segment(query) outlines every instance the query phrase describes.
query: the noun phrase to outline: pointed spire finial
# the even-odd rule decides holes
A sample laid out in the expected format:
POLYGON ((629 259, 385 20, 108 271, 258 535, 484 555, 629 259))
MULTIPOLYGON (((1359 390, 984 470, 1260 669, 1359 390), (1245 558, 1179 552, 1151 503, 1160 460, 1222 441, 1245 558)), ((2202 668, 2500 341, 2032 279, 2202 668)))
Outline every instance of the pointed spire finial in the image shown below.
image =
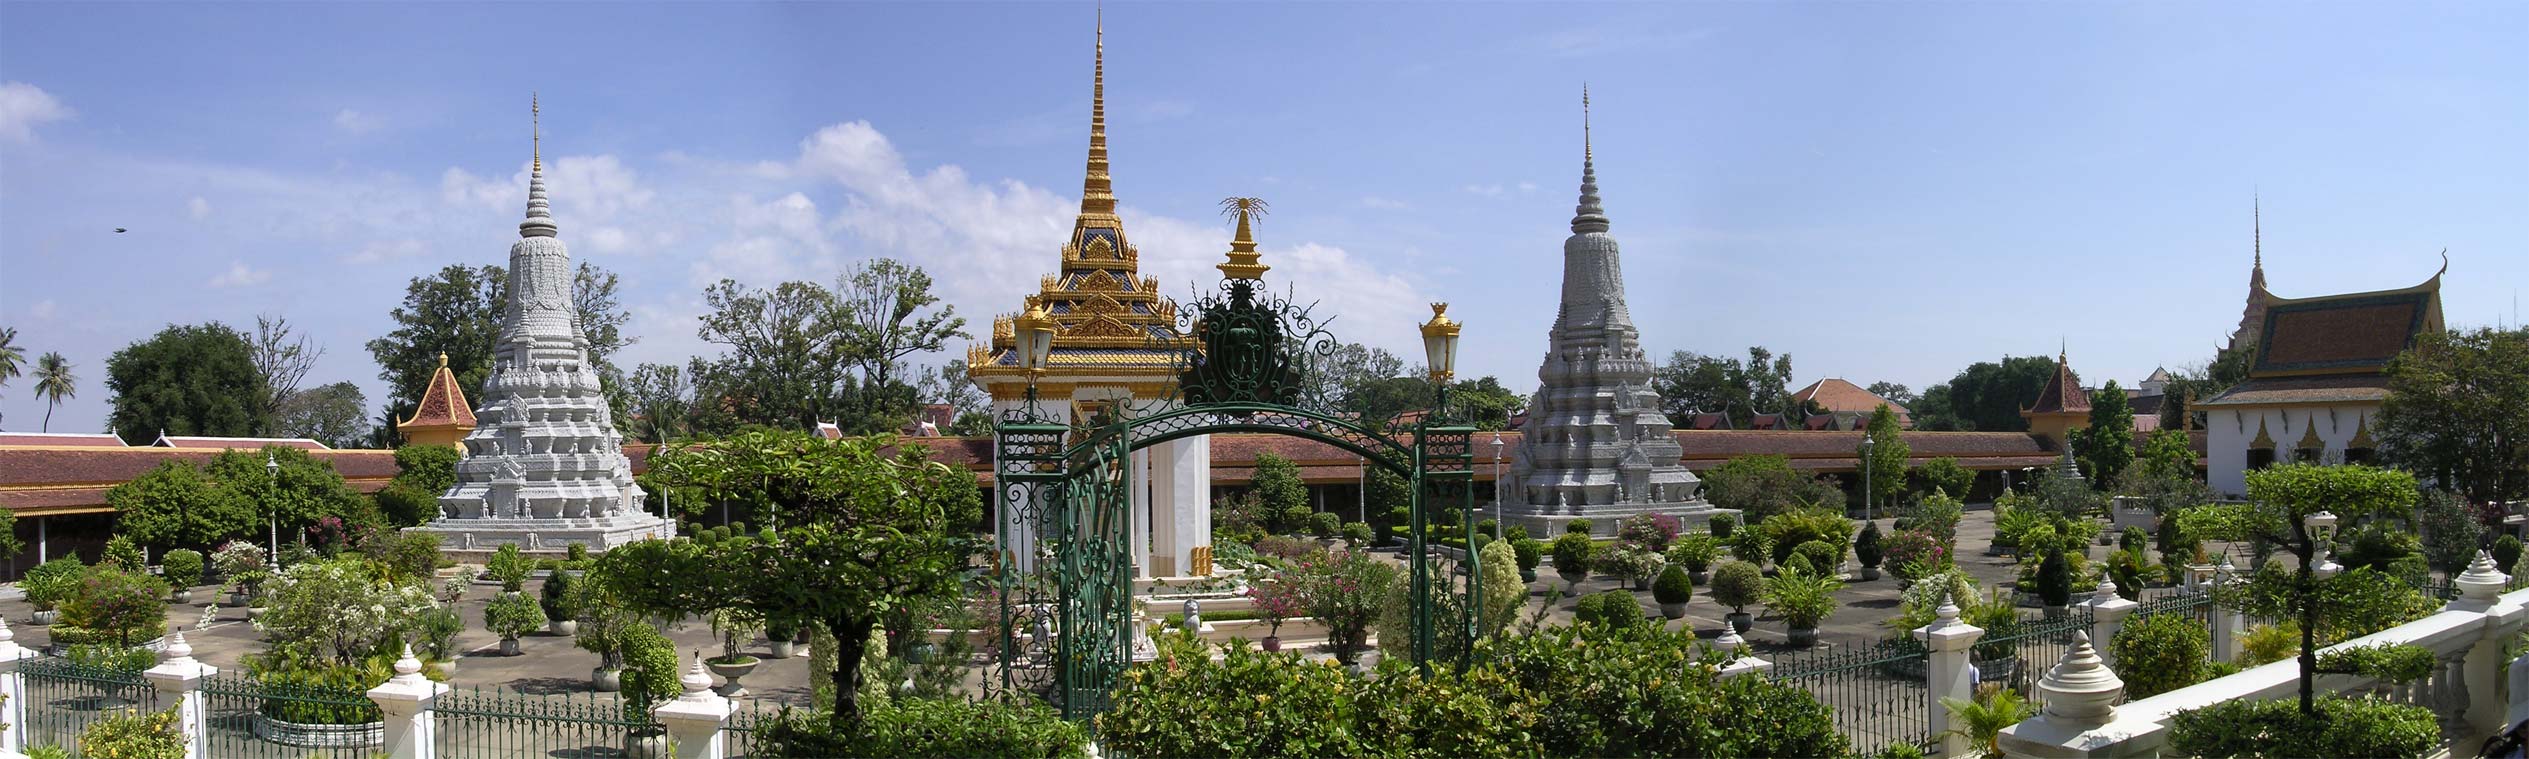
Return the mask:
POLYGON ((1234 197, 1221 200, 1223 213, 1234 217, 1236 226, 1233 240, 1227 256, 1228 262, 1216 265, 1228 279, 1259 279, 1271 267, 1261 264, 1251 229, 1251 222, 1266 215, 1269 206, 1262 199, 1253 197, 1234 197))
POLYGON ((1103 22, 1101 5, 1097 16, 1093 62, 1093 98, 1090 140, 1080 212, 1083 223, 1094 217, 1103 219, 1113 217, 1116 205, 1109 169, 1103 95, 1103 22))
POLYGON ((533 154, 526 218, 519 226, 521 237, 555 237, 558 233, 558 227, 551 218, 541 165, 540 146, 540 96, 531 94, 531 121, 534 127, 533 154))
POLYGON ((1584 110, 1584 168, 1579 202, 1570 227, 1575 234, 1602 233, 1609 231, 1610 223, 1604 212, 1597 190, 1594 171, 1594 148, 1590 131, 1589 97, 1586 84, 1584 84, 1583 100, 1584 110))

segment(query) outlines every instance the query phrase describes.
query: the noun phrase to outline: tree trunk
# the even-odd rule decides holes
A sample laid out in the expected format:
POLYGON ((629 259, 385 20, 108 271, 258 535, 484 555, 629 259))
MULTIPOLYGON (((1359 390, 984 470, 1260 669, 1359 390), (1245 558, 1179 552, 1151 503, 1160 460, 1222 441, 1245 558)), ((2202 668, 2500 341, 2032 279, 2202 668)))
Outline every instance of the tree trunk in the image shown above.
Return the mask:
POLYGON ((2312 568, 2316 550, 2306 526, 2296 522, 2294 528, 2298 542, 2300 565, 2296 578, 2300 609, 2301 642, 2299 660, 2300 676, 2299 691, 2301 711, 2305 717, 2315 716, 2314 697, 2314 679, 2317 672, 2315 634, 2318 601, 2312 568))
POLYGON ((835 693, 834 707, 830 719, 830 724, 840 736, 857 729, 861 716, 858 698, 862 676, 861 666, 871 631, 875 624, 873 619, 836 617, 826 621, 836 640, 835 669, 830 675, 835 693))

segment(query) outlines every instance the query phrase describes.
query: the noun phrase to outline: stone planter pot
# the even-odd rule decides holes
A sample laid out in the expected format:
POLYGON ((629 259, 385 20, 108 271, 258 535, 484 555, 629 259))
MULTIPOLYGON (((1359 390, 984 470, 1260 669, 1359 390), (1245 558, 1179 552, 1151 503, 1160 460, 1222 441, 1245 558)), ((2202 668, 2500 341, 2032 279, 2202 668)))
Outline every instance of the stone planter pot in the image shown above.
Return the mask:
POLYGON ((592 689, 598 692, 620 692, 622 670, 599 667, 592 670, 591 681, 592 689))
POLYGON ((1864 567, 1859 570, 1859 579, 1862 581, 1874 581, 1880 579, 1881 575, 1881 570, 1877 567, 1864 567))
POLYGON ((785 639, 769 641, 769 651, 766 658, 775 659, 785 659, 792 658, 795 654, 796 645, 793 641, 785 639))
POLYGON ((307 724, 288 722, 258 715, 253 724, 253 731, 259 739, 283 745, 302 748, 358 748, 384 745, 384 722, 353 724, 307 724))
POLYGON ((652 729, 627 734, 624 753, 631 759, 666 759, 669 755, 669 738, 664 730, 652 729))
POLYGON ((806 645, 811 642, 811 630, 807 628, 803 627, 796 634, 793 640, 795 644, 806 645))
POLYGON ((707 659, 705 664, 713 673, 723 678, 726 682, 715 691, 724 697, 735 698, 743 696, 747 693, 740 680, 758 666, 759 661, 753 657, 741 657, 738 661, 727 663, 707 659))
POLYGON ((578 621, 574 619, 548 620, 548 634, 566 637, 575 635, 578 628, 578 621))
POLYGON ((1814 645, 1817 641, 1818 631, 1816 627, 1793 627, 1788 629, 1788 642, 1792 645, 1798 647, 1806 647, 1814 645))
POLYGON ((457 659, 451 658, 450 659, 438 660, 437 663, 443 675, 450 678, 453 678, 458 669, 459 663, 457 659))
POLYGON ((1558 576, 1566 582, 1568 586, 1576 588, 1578 582, 1586 579, 1587 575, 1586 571, 1570 571, 1558 569, 1558 576))
POLYGON ((1652 578, 1636 578, 1631 581, 1631 589, 1638 592, 1651 590, 1652 578))
POLYGON ((189 588, 173 590, 171 596, 171 603, 178 605, 190 605, 193 598, 193 591, 189 588))
POLYGON ((1732 612, 1725 615, 1726 622, 1738 633, 1743 636, 1752 628, 1753 620, 1753 615, 1743 612, 1732 612))
POLYGON ((1281 643, 1277 635, 1269 635, 1262 640, 1262 649, 1267 652, 1277 652, 1281 650, 1281 643))
POLYGON ((1990 557, 1998 557, 2006 555, 2012 550, 2013 546, 1997 542, 1988 544, 1984 554, 1990 557))
POLYGON ((1519 573, 1523 583, 1528 583, 1533 584, 1537 579, 1538 575, 1534 568, 1522 568, 1519 573))
POLYGON ((1659 604, 1659 608, 1664 618, 1670 620, 1681 619, 1686 613, 1687 602, 1678 602, 1672 603, 1664 602, 1659 604))
POLYGON ((1984 682, 2010 683, 2018 672, 2020 660, 2016 655, 1991 659, 1980 659, 1973 662, 1978 680, 1984 682))
POLYGON ((1691 583, 1697 587, 1707 587, 1709 584, 1709 570, 1690 570, 1688 574, 1691 583))
POLYGON ((500 640, 499 653, 503 656, 517 656, 522 654, 518 638, 513 637, 505 637, 500 640))
POLYGON ((57 609, 47 609, 32 612, 31 623, 37 626, 49 626, 55 624, 60 613, 57 609))
POLYGON ((246 606, 252 598, 248 594, 240 592, 230 592, 224 605, 233 608, 246 606))

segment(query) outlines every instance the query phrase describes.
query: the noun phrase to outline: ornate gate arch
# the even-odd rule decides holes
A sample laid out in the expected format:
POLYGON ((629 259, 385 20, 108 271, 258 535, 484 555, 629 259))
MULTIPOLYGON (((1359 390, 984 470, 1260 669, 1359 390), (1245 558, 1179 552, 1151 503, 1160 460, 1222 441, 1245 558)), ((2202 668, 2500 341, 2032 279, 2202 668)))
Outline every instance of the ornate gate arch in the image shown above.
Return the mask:
MULTIPOLYGON (((1068 718, 1082 718, 1105 709, 1108 690, 1134 657, 1129 460, 1133 451, 1183 437, 1236 432, 1280 434, 1328 444, 1356 454, 1407 479, 1411 487, 1407 542, 1414 660, 1429 667, 1437 633, 1472 637, 1483 580, 1479 562, 1470 562, 1469 597, 1458 620, 1433 620, 1433 571, 1426 546, 1430 508, 1451 500, 1463 515, 1473 508, 1473 427, 1442 422, 1446 383, 1437 407, 1407 438, 1382 434, 1328 412, 1317 375, 1339 344, 1305 308, 1262 291, 1246 215, 1261 206, 1238 203, 1239 233, 1219 287, 1180 311, 1175 334, 1153 335, 1152 349, 1168 352, 1178 379, 1168 397, 1115 404, 1093 419, 1059 423, 1037 409, 1032 379, 1027 404, 996 424, 995 473, 1002 509, 1034 527, 1035 545, 1016 545, 1006 525, 994 566, 999 596, 998 667, 990 687, 1045 696, 1068 718), (1455 499, 1433 497, 1437 490, 1455 490, 1455 499), (1016 551, 1032 551, 1032 561, 1019 562, 1016 551)), ((1051 330, 1050 325, 1023 318, 1018 330, 1051 330)), ((1473 545, 1474 519, 1462 519, 1473 545)))

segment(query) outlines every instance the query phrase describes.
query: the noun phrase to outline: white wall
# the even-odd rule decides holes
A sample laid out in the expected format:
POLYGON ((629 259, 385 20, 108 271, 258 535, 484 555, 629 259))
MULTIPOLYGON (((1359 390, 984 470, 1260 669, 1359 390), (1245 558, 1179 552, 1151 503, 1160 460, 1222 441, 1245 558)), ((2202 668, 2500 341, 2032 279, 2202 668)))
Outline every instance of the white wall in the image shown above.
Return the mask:
POLYGON ((2275 462, 2292 462, 2292 453, 2308 431, 2314 428, 2323 446, 2322 461, 2340 462, 2348 444, 2366 424, 2375 424, 2380 405, 2375 402, 2322 405, 2209 409, 2207 416, 2207 456, 2208 484, 2216 491, 2235 496, 2245 495, 2245 475, 2250 445, 2257 437, 2261 421, 2276 450, 2275 462))

